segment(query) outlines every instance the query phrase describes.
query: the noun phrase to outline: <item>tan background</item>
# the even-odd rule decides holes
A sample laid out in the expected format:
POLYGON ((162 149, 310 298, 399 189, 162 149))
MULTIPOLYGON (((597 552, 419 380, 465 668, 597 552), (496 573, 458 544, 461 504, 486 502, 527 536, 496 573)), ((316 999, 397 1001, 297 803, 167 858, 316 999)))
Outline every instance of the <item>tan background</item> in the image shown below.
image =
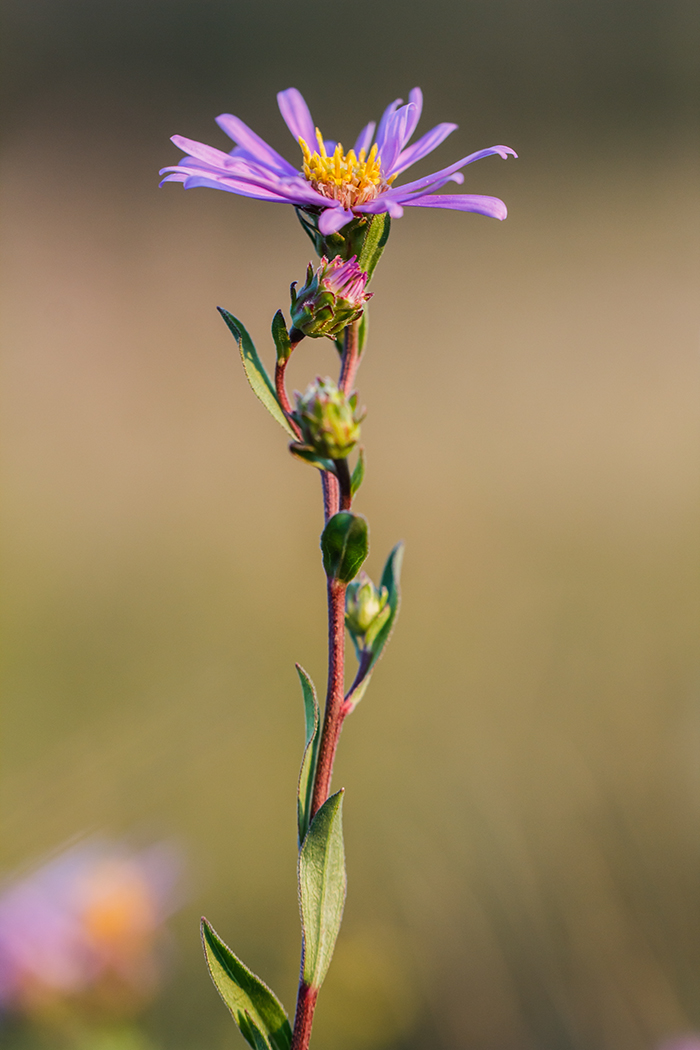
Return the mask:
MULTIPOLYGON (((519 161, 485 160, 468 170, 466 190, 504 196, 509 220, 407 210, 373 281, 371 345, 360 375, 369 470, 357 507, 370 518, 373 575, 398 537, 407 541, 402 618, 368 694, 344 733, 335 783, 345 785, 350 896, 341 941, 319 1008, 315 1045, 330 1050, 641 1050, 700 1025, 698 609, 698 360, 696 160, 691 96, 695 29, 691 4, 540 1, 324 4, 23 2, 8 6, 4 221, 6 693, 3 868, 9 872, 84 831, 175 837, 190 856, 190 903, 176 921, 171 977, 147 1024, 162 1050, 214 1050, 243 1045, 205 977, 195 934, 201 912, 293 1008, 298 947, 294 875, 294 786, 303 737, 294 659, 323 682, 324 591, 316 538, 321 524, 317 474, 287 456, 284 437, 251 395, 216 304, 242 316, 269 361, 269 320, 310 257, 292 209, 156 183, 156 169, 180 156, 167 140, 174 131, 223 146, 213 116, 233 110, 293 158, 296 150, 275 110, 274 92, 293 83, 304 92, 325 132, 346 138, 417 82, 427 95, 423 125, 455 119, 461 128, 435 156, 435 166, 497 141, 517 148, 519 161)), ((331 346, 303 344, 292 365, 292 386, 335 367, 331 346)))

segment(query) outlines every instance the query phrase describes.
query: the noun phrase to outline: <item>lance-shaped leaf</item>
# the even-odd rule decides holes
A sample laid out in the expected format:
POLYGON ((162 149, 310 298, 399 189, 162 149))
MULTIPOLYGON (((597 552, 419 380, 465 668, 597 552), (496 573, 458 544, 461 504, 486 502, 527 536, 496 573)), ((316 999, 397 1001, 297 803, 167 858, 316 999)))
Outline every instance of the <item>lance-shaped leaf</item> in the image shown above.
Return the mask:
POLYGON ((310 677, 300 665, 296 663, 296 668, 301 684, 303 696, 305 717, 305 748, 299 778, 297 804, 298 826, 298 839, 300 847, 308 830, 318 752, 320 715, 314 686, 310 677))
POLYGON ((361 270, 365 271, 371 277, 382 254, 389 237, 391 222, 390 216, 385 212, 373 216, 368 225, 361 248, 358 254, 358 264, 361 270))
POLYGON ((219 937, 207 921, 203 918, 201 928, 203 945, 208 968, 213 981, 221 997, 231 1013, 241 1032, 254 1050, 290 1050, 292 1034, 285 1010, 272 991, 236 957, 219 937))
POLYGON ((367 688, 373 669, 380 657, 391 635, 400 608, 400 576, 404 547, 403 543, 398 543, 392 550, 386 563, 380 582, 380 588, 385 587, 388 593, 389 616, 371 643, 371 649, 361 651, 356 648, 360 669, 356 678, 345 699, 348 713, 359 703, 367 688))
POLYGON ((351 483, 350 487, 351 491, 351 497, 355 495, 363 481, 365 472, 365 467, 364 448, 360 446, 358 460, 351 474, 351 483))
POLYGON ((280 362, 286 361, 291 354, 292 348, 284 316, 281 310, 278 310, 274 316, 272 323, 271 329, 277 352, 277 360, 280 362))
POLYGON ((248 333, 240 321, 220 306, 218 309, 238 344, 247 378, 254 393, 274 418, 287 432, 293 438, 297 437, 286 418, 277 398, 275 389, 248 333))
POLYGON ((346 877, 342 825, 342 809, 343 789, 326 801, 313 818, 299 854, 299 889, 303 937, 303 979, 308 986, 319 989, 328 971, 341 923, 346 891, 346 877))
POLYGON ((328 577, 346 583, 350 582, 360 569, 368 554, 368 526, 365 518, 347 511, 341 511, 330 518, 325 527, 321 536, 321 544, 324 568, 328 577))
POLYGON ((362 355, 367 340, 369 324, 368 315, 368 306, 365 305, 362 316, 359 323, 358 334, 358 356, 362 355))

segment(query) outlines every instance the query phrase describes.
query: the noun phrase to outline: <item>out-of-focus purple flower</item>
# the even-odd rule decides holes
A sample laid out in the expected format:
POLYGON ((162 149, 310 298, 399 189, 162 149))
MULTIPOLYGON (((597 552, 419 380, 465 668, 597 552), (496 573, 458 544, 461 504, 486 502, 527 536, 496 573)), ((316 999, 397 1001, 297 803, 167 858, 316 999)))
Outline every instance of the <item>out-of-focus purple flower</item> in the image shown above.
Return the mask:
POLYGON ((73 847, 30 874, 6 886, 0 894, 0 1009, 28 1015, 57 1000, 73 1001, 109 990, 107 999, 120 1009, 140 1004, 154 991, 158 975, 155 943, 164 919, 180 904, 176 896, 180 865, 176 851, 162 843, 136 853, 116 844, 94 841, 73 847))
POLYGON ((341 143, 325 140, 314 123, 305 100, 297 89, 291 88, 277 94, 281 114, 302 151, 302 166, 297 169, 232 114, 219 115, 217 123, 236 145, 230 154, 181 136, 173 136, 172 141, 187 154, 178 165, 162 169, 161 174, 167 173, 163 182, 181 181, 185 188, 210 187, 258 199, 292 204, 318 216, 318 229, 324 237, 340 230, 358 216, 387 212, 393 219, 402 216, 404 206, 432 207, 475 212, 503 220, 508 210, 499 198, 472 194, 440 195, 433 192, 450 182, 463 183, 462 167, 490 154, 517 156, 511 148, 499 144, 471 154, 426 177, 395 187, 394 180, 412 165, 432 152, 458 125, 441 122, 409 146, 422 111, 422 93, 418 87, 411 90, 407 106, 398 98, 386 108, 377 128, 373 121, 362 129, 353 149, 345 153, 341 143))

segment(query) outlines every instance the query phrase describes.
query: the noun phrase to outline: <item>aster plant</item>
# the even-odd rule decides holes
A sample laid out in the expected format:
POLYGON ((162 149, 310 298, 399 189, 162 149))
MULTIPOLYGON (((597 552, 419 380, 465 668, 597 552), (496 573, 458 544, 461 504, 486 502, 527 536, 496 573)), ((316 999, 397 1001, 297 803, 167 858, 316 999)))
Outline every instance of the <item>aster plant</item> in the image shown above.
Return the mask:
POLYGON ((223 113, 216 122, 236 145, 228 153, 178 135, 171 140, 186 154, 178 165, 163 168, 164 182, 182 182, 185 188, 207 187, 270 202, 292 204, 321 261, 309 264, 304 285, 292 282, 289 321, 279 309, 271 322, 276 361, 274 380, 269 376, 243 323, 225 309, 218 308, 238 345, 247 379, 257 397, 287 434, 291 454, 320 471, 325 518, 320 544, 326 581, 328 616, 328 673, 324 712, 321 716, 314 686, 306 671, 297 664, 304 709, 306 737, 297 791, 298 883, 302 931, 301 971, 293 1026, 276 995, 235 956, 205 919, 202 923, 203 948, 214 983, 252 1050, 305 1050, 309 1044, 316 1001, 331 961, 342 918, 346 889, 342 820, 343 789, 331 794, 333 763, 343 723, 362 697, 397 621, 402 545, 398 543, 388 556, 378 587, 361 568, 368 554, 368 522, 352 508, 365 472, 355 378, 366 347, 368 284, 389 238, 391 220, 402 216, 405 207, 445 208, 505 219, 507 206, 498 198, 483 195, 436 193, 449 183, 463 184, 462 168, 493 153, 505 159, 515 152, 500 144, 471 154, 427 176, 396 186, 397 178, 441 144, 458 125, 441 123, 410 144, 422 112, 422 91, 414 87, 405 106, 400 98, 388 105, 378 124, 368 123, 348 153, 339 142, 323 139, 300 92, 292 87, 277 94, 281 115, 301 150, 295 167, 235 116, 223 113), (291 355, 306 337, 330 339, 339 368, 338 379, 317 377, 291 404, 284 376, 291 355), (358 664, 351 684, 346 689, 345 632, 353 642, 358 664))

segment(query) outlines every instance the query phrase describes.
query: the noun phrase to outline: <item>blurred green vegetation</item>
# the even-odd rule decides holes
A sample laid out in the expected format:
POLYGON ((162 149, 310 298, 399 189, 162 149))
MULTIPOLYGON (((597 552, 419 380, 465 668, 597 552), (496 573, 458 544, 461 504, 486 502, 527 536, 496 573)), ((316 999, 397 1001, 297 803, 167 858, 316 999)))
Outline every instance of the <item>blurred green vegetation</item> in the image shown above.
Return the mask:
MULTIPOLYGON (((461 126, 439 161, 503 140, 522 154, 516 163, 491 159, 469 169, 466 190, 502 195, 511 211, 504 225, 470 215, 408 213, 395 226, 372 288, 370 348, 359 377, 369 469, 357 506, 371 521, 369 571, 376 576, 395 541, 406 540, 403 607, 394 638, 343 738, 335 782, 344 785, 349 894, 344 927, 319 1007, 314 1045, 332 1050, 521 1050, 641 1050, 700 1024, 698 608, 697 312, 693 158, 689 155, 691 6, 614 3, 356 5, 353 22, 339 4, 42 3, 7 4, 12 51, 5 159, 5 371, 5 624, 4 869, 10 871, 83 830, 174 835, 190 853, 191 903, 172 923, 177 946, 168 983, 145 1028, 162 1050, 222 1050, 241 1041, 206 977, 196 931, 201 912, 293 1010, 298 962, 294 790, 304 733, 295 659, 323 686, 325 633, 318 474, 288 457, 284 436, 251 395, 216 304, 237 312, 269 359, 269 321, 310 258, 292 211, 220 194, 156 188, 156 169, 178 155, 166 138, 174 131, 222 145, 212 117, 231 109, 293 156, 273 103, 276 89, 300 86, 329 134, 334 112, 345 136, 418 82, 426 92, 426 124, 454 118, 461 126)), ((335 368, 333 348, 318 341, 294 355, 291 387, 335 368)))

